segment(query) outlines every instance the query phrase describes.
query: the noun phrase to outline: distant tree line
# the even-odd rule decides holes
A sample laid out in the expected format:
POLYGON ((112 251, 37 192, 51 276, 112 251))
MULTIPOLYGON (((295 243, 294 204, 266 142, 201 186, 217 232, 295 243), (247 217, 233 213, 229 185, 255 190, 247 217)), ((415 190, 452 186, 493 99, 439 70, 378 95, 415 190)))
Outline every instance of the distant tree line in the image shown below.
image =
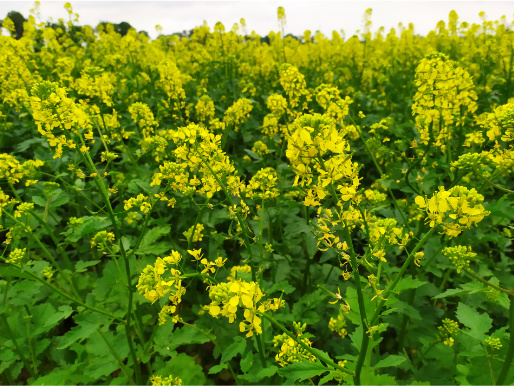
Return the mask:
MULTIPOLYGON (((19 12, 15 11, 11 11, 6 15, 14 22, 15 30, 11 35, 17 39, 20 39, 23 35, 24 30, 23 23, 28 20, 19 12)), ((98 30, 98 26, 102 26, 105 28, 108 24, 112 24, 114 28, 114 31, 124 37, 132 27, 129 22, 111 23, 101 21, 95 29, 98 30)), ((189 30, 184 30, 181 32, 176 32, 165 36, 173 36, 175 35, 181 38, 185 37, 190 38, 194 32, 194 28, 189 30)), ((70 36, 73 40, 75 34, 81 32, 83 26, 73 26, 70 32, 70 36)), ((47 26, 56 30, 63 27, 64 24, 47 22, 47 26)), ((261 43, 269 43, 269 36, 261 36, 261 43)), ((286 37, 290 37, 300 41, 302 40, 302 38, 291 34, 286 35, 286 37)), ((148 36, 147 31, 139 31, 137 32, 142 33, 148 36)), ((0 20, 0 27, 3 26, 3 20, 0 20)), ((245 36, 245 38, 250 38, 249 36, 245 36)))
MULTIPOLYGON (((22 24, 28 20, 18 11, 10 11, 7 15, 13 22, 15 27, 15 31, 11 34, 14 38, 19 39, 23 36, 24 28, 22 24)), ((132 27, 128 22, 122 21, 124 22, 116 23, 100 22, 99 25, 101 25, 105 28, 108 24, 112 24, 114 28, 114 31, 121 35, 121 36, 125 36, 132 27)), ((52 28, 56 30, 63 27, 63 24, 57 23, 47 22, 46 26, 52 28)), ((74 33, 81 32, 83 26, 73 26, 71 36, 74 33)), ((0 27, 3 27, 3 20, 0 20, 0 27)), ((139 33, 143 33, 147 35, 149 34, 145 31, 139 31, 139 33)))

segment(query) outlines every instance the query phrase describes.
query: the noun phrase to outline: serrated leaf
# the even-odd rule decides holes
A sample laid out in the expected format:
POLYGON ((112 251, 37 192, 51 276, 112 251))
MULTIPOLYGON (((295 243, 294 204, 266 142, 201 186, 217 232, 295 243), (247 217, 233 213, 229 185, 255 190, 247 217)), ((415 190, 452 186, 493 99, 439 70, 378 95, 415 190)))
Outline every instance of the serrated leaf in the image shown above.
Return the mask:
POLYGON ((277 283, 276 283, 267 291, 266 292, 267 294, 271 294, 278 291, 282 291, 286 294, 289 294, 293 292, 296 288, 291 285, 287 282, 286 281, 282 281, 277 283))
POLYGON ((389 356, 381 360, 376 364, 372 367, 374 369, 397 366, 404 362, 406 359, 405 357, 394 355, 389 355, 389 356))
POLYGON ((111 225, 111 223, 109 219, 105 217, 93 216, 85 216, 81 218, 83 222, 73 231, 63 233, 67 236, 67 240, 71 242, 76 242, 85 236, 91 233, 99 231, 111 225))
POLYGON ((47 206, 46 205, 46 199, 40 196, 33 196, 32 198, 32 202, 37 205, 43 207, 47 206))
POLYGON ((420 287, 426 284, 427 282, 419 280, 408 275, 400 280, 395 288, 396 293, 397 292, 401 292, 408 289, 411 289, 420 287))
POLYGON ((271 377, 272 376, 276 373, 278 369, 277 367, 272 365, 264 369, 260 370, 257 374, 260 379, 267 377, 271 377))
POLYGON ((474 308, 470 307, 463 303, 459 303, 457 308, 456 315, 459 322, 463 324, 470 329, 469 335, 477 339, 481 340, 487 332, 491 329, 492 325, 492 319, 485 313, 481 314, 474 308))
POLYGON ((222 358, 221 359, 221 363, 224 363, 229 361, 237 355, 243 353, 246 348, 246 339, 239 336, 236 336, 233 343, 223 350, 222 358))
POLYGON ((173 350, 177 348, 182 345, 189 344, 200 344, 208 342, 214 337, 209 334, 209 337, 205 334, 192 327, 186 325, 182 327, 175 329, 170 336, 168 346, 169 350, 173 350))
POLYGON ((242 358, 240 362, 240 367, 242 372, 246 373, 250 368, 253 363, 253 361, 254 357, 253 352, 249 351, 246 355, 242 356, 242 358))
POLYGON ((67 195, 64 194, 59 196, 49 204, 51 208, 55 208, 63 205, 70 201, 70 197, 67 195))
POLYGON ((319 362, 302 361, 304 362, 295 362, 282 368, 278 370, 278 374, 289 379, 302 381, 308 379, 318 376, 329 370, 329 369, 319 362))
POLYGON ((66 305, 62 305, 58 307, 58 311, 56 312, 45 321, 44 326, 50 326, 55 324, 61 320, 61 319, 65 319, 69 317, 72 314, 73 310, 70 306, 66 305))
POLYGON ((78 273, 84 272, 87 271, 87 267, 93 266, 96 265, 102 261, 100 260, 92 260, 90 261, 78 261, 76 265, 75 266, 75 272, 78 273))
POLYGON ((223 370, 223 369, 227 369, 228 365, 227 363, 221 363, 223 364, 216 365, 210 368, 208 374, 216 374, 223 370))
POLYGON ((165 226, 160 226, 150 229, 144 236, 139 246, 137 254, 157 254, 162 253, 166 250, 162 248, 167 248, 167 246, 163 245, 159 248, 155 245, 156 241, 163 236, 170 233, 171 227, 167 225, 165 226))

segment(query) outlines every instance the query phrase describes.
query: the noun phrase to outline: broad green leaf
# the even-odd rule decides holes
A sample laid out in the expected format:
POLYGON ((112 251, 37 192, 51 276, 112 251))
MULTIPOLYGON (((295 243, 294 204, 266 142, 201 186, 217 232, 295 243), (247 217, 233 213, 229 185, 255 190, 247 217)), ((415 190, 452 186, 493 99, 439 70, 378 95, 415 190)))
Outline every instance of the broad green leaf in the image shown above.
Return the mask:
POLYGON ((491 329, 492 325, 492 319, 485 313, 481 314, 474 308, 470 307, 463 303, 459 303, 457 308, 456 315, 459 322, 463 324, 470 329, 469 335, 477 339, 482 340, 485 334, 491 329))
POLYGON ((110 221, 107 217, 91 216, 86 216, 82 218, 83 223, 78 226, 76 230, 69 230, 63 233, 67 238, 68 241, 72 242, 76 242, 81 239, 86 235, 95 232, 95 233, 111 225, 110 221))
POLYGON ((374 369, 397 366, 404 362, 406 359, 405 357, 394 355, 389 355, 389 356, 381 360, 376 364, 372 367, 374 369))
POLYGON ((210 368, 208 374, 216 374, 223 370, 228 368, 228 364, 227 363, 223 363, 223 364, 216 365, 210 368))
POLYGON ((251 351, 246 354, 242 354, 242 358, 240 362, 241 371, 243 372, 247 372, 250 368, 253 363, 254 358, 253 351, 252 353, 251 351))
POLYGON ((169 246, 164 244, 160 246, 160 248, 155 245, 155 242, 161 237, 170 233, 171 227, 168 225, 164 226, 158 226, 149 230, 144 236, 139 246, 137 254, 159 254, 165 252, 169 246))
POLYGON ((405 290, 410 289, 417 288, 426 284, 428 282, 422 281, 421 281, 408 275, 400 280, 395 288, 396 293, 397 292, 401 292, 405 290))
POLYGON ((246 348, 246 339, 239 336, 236 336, 233 343, 229 345, 226 349, 223 350, 222 358, 221 359, 221 363, 224 363, 229 361, 237 355, 243 353, 246 348))
POLYGON ((196 329, 187 325, 180 328, 176 328, 171 335, 167 346, 170 350, 174 350, 182 345, 189 344, 202 344, 211 341, 212 335, 207 336, 207 335, 196 329))
POLYGON ((302 381, 308 379, 318 376, 329 370, 329 369, 319 362, 302 361, 304 362, 295 362, 282 368, 278 370, 278 374, 289 379, 302 381))
POLYGON ((54 313, 46 320, 44 325, 47 326, 51 326, 57 323, 61 320, 67 318, 72 314, 73 310, 70 306, 66 305, 62 305, 58 307, 58 311, 54 313))
POLYGON ((260 379, 267 377, 271 377, 272 376, 276 373, 278 369, 276 366, 272 365, 273 366, 268 366, 267 368, 263 369, 258 372, 258 377, 259 375, 260 379))
POLYGON ((77 273, 86 272, 88 267, 96 265, 101 262, 101 260, 97 260, 85 261, 79 260, 75 266, 75 272, 77 273))
POLYGON ((37 205, 43 207, 47 206, 46 205, 47 200, 44 198, 40 196, 33 196, 32 198, 32 202, 37 205))
POLYGON ((282 282, 275 283, 270 289, 265 292, 270 295, 271 294, 278 291, 282 291, 286 294, 290 294, 297 289, 288 283, 289 282, 284 281, 280 281, 282 282))

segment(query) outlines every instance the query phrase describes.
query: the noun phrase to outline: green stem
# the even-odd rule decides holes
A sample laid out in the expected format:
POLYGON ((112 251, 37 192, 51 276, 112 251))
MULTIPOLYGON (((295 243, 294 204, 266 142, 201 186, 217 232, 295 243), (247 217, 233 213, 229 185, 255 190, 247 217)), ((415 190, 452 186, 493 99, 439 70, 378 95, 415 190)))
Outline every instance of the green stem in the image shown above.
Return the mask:
POLYGON ((112 356, 114 357, 121 369, 124 373, 129 381, 133 384, 135 385, 134 379, 132 377, 129 373, 128 370, 119 356, 116 351, 109 342, 105 336, 98 327, 97 331, 102 339, 105 343, 109 350, 112 356))
MULTIPOLYGON (((361 139, 366 149, 379 173, 381 178, 383 177, 383 172, 374 155, 369 148, 365 140, 362 135, 362 132, 360 128, 351 117, 349 114, 348 116, 358 132, 361 139)), ((387 187, 387 190, 393 201, 393 204, 401 216, 404 223, 407 227, 408 223, 404 213, 400 209, 394 194, 391 189, 387 187)))
MULTIPOLYGON (((34 232, 31 232, 31 235, 55 268, 58 272, 61 277, 67 282, 70 287, 71 292, 78 298, 81 299, 71 280, 68 275, 63 272, 51 253, 41 241, 35 234, 34 232)), ((17 220, 14 216, 9 213, 4 211, 3 213, 12 220, 21 225, 24 226, 24 224, 17 220)))
POLYGON ((416 253, 425 243, 429 238, 435 231, 436 227, 431 228, 408 255, 408 257, 393 281, 389 286, 384 292, 380 300, 370 321, 370 325, 373 326, 379 318, 381 309, 385 302, 387 297, 394 289, 405 273, 410 264, 413 262, 416 253))
MULTIPOLYGON (((81 154, 90 173, 96 173, 94 178, 95 182, 104 202, 107 206, 108 214, 111 220, 114 231, 120 250, 124 262, 127 280, 128 301, 127 314, 125 329, 126 336, 135 370, 136 376, 136 383, 141 385, 141 373, 135 350, 131 336, 131 324, 133 296, 130 266, 118 227, 115 215, 110 202, 108 193, 103 181, 98 172, 88 152, 82 153, 81 154)), ((81 135, 79 137, 82 145, 86 146, 81 135)))
POLYGON ((475 272, 468 268, 464 267, 462 269, 469 275, 477 280, 490 287, 494 289, 504 293, 510 296, 514 296, 514 291, 505 289, 490 282, 477 275, 475 272))
POLYGON ((277 321, 272 317, 264 313, 258 311, 257 314, 265 318, 273 324, 283 332, 291 338, 299 345, 304 349, 317 358, 321 361, 332 367, 345 373, 352 375, 356 374, 352 371, 337 364, 327 356, 321 356, 318 350, 314 350, 309 346, 303 342, 295 335, 285 328, 282 324, 277 321))
POLYGON ((514 355, 514 296, 512 295, 508 297, 510 301, 509 314, 509 345, 506 357, 503 366, 499 375, 496 383, 500 385, 504 384, 510 368, 514 355))
POLYGON ((1 313, 0 317, 4 325, 4 327, 7 333, 14 345, 15 349, 15 350, 20 358, 24 364, 25 367, 32 377, 36 378, 37 376, 33 368, 32 368, 23 354, 22 351, 19 346, 9 325, 6 317, 2 314, 1 313))
MULTIPOLYGON (((188 323, 182 320, 181 319, 181 323, 192 328, 193 328, 202 333, 207 337, 208 337, 211 342, 217 347, 220 352, 223 352, 217 341, 217 339, 213 339, 210 334, 206 332, 193 324, 188 323)), ((229 370, 231 373, 233 377, 235 382, 239 384, 238 379, 238 378, 229 362, 228 364, 227 362, 229 370)))
MULTIPOLYGON (((358 359, 356 366, 354 378, 354 382, 356 385, 360 385, 361 381, 360 377, 362 369, 366 356, 369 343, 369 337, 367 333, 369 328, 361 285, 361 279, 359 271, 358 264, 350 232, 346 220, 343 220, 344 225, 343 230, 347 244, 349 248, 350 262, 352 268, 353 276, 358 298, 359 310, 363 332, 361 346, 358 359)), ((331 191, 335 206, 339 200, 333 184, 330 184, 331 191)))
POLYGON ((514 191, 508 189, 500 186, 496 184, 484 176, 476 169, 475 172, 478 176, 491 185, 496 188, 500 190, 510 194, 514 194, 514 191))

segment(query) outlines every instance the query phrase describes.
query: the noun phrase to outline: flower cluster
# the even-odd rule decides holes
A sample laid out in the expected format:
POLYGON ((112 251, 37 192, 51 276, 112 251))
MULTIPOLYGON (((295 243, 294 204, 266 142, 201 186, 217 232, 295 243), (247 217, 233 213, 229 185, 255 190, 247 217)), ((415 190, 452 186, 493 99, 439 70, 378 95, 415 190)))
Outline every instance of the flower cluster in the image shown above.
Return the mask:
POLYGON ((446 346, 452 347, 454 343, 454 336, 458 333, 459 329, 459 325, 457 322, 447 318, 442 320, 442 325, 438 327, 440 338, 446 346))
POLYGON ((338 334, 341 338, 345 338, 347 336, 348 332, 346 329, 346 319, 344 315, 343 314, 339 314, 336 318, 331 317, 329 321, 329 322, 328 326, 330 330, 338 334))
POLYGON ((296 119, 289 129, 288 142, 286 154, 292 165, 296 174, 294 184, 310 188, 304 201, 306 206, 315 206, 320 205, 320 200, 324 199, 328 193, 328 189, 331 184, 340 192, 342 201, 348 201, 354 197, 359 183, 357 164, 352 162, 351 157, 348 153, 350 149, 349 143, 337 129, 335 123, 329 118, 324 115, 317 114, 313 115, 305 114, 296 119))
MULTIPOLYGON (((159 314, 159 324, 164 324, 176 311, 177 306, 181 303, 182 297, 187 290, 182 285, 181 271, 172 267, 177 266, 181 259, 180 252, 172 251, 170 255, 163 258, 157 257, 156 262, 152 265, 147 265, 143 270, 139 278, 136 288, 140 294, 153 303, 169 293, 170 304, 163 306, 159 314)), ((172 319, 175 323, 180 318, 176 315, 172 319)))
POLYGON ((40 160, 30 160, 20 163, 14 156, 4 153, 0 155, 0 179, 5 179, 12 184, 18 183, 23 178, 27 178, 25 185, 27 186, 32 185, 38 181, 34 179, 37 172, 36 168, 43 166, 44 162, 40 160))
POLYGON ((92 144, 94 141, 91 121, 83 106, 77 106, 72 99, 68 98, 66 90, 56 83, 45 81, 32 86, 30 102, 32 110, 32 114, 37 126, 39 133, 46 138, 50 146, 56 148, 54 158, 61 158, 64 146, 71 149, 77 148, 77 143, 81 143, 80 151, 85 152, 90 149, 84 143, 79 140, 82 136, 92 144))
POLYGON ((474 189, 470 189, 457 185, 446 191, 443 187, 439 187, 439 191, 433 194, 430 199, 426 199, 421 196, 417 196, 415 201, 418 206, 427 213, 427 220, 431 227, 442 225, 444 233, 453 237, 458 235, 464 230, 479 222, 490 213, 484 209, 482 203, 485 198, 474 189))
POLYGON ((276 298, 263 301, 264 294, 257 283, 252 281, 246 281, 242 279, 237 279, 232 276, 232 279, 227 282, 218 284, 210 288, 209 293, 209 297, 211 301, 210 305, 204 307, 211 316, 218 318, 219 315, 226 317, 232 324, 236 319, 238 309, 243 309, 243 319, 239 324, 240 332, 247 332, 245 337, 250 337, 255 334, 262 334, 261 317, 257 314, 272 310, 276 310, 284 305, 284 301, 276 298))
POLYGON ((252 199, 266 199, 278 197, 280 193, 276 187, 278 178, 275 169, 270 167, 261 169, 253 176, 245 188, 245 192, 246 196, 252 199))
POLYGON ((447 257, 457 268, 457 272, 460 273, 461 269, 470 267, 469 266, 470 261, 474 259, 478 255, 471 251, 471 247, 468 247, 459 245, 454 247, 447 247, 442 250, 443 255, 447 257))
MULTIPOLYGON (((294 339, 284 333, 285 334, 278 335, 273 338, 274 347, 279 347, 279 353, 274 357, 278 364, 282 367, 295 362, 310 361, 312 362, 316 360, 316 357, 304 348, 294 339)), ((306 323, 302 324, 297 322, 293 322, 293 326, 298 340, 310 347, 312 347, 312 343, 308 337, 301 338, 300 336, 303 335, 306 328, 306 323)))
POLYGON ((463 111, 470 114, 476 111, 477 107, 476 101, 477 97, 472 79, 468 72, 459 67, 455 67, 445 54, 433 52, 425 56, 421 61, 416 69, 415 85, 419 88, 413 98, 414 102, 412 107, 413 115, 415 115, 422 142, 427 145, 430 138, 434 141, 434 144, 444 150, 452 136, 450 127, 455 123, 462 126, 464 117, 463 111))

